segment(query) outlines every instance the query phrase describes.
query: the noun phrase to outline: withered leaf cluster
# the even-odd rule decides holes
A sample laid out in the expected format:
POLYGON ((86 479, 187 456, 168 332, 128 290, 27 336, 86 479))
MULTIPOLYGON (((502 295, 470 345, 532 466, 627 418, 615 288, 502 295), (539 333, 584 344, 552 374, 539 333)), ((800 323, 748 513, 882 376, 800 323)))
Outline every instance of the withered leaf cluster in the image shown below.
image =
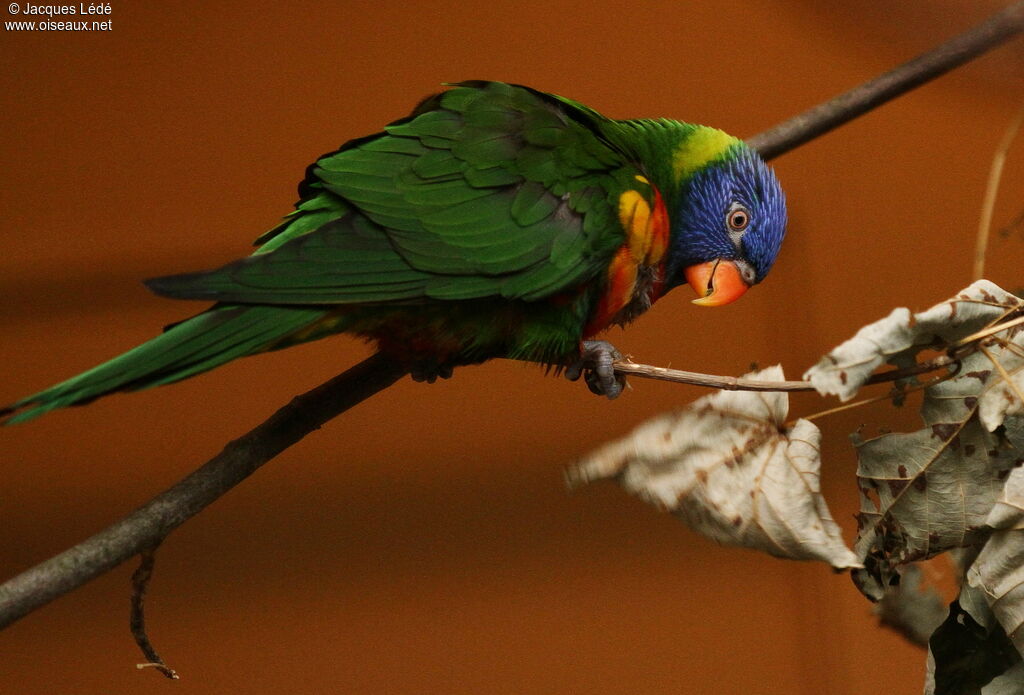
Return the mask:
MULTIPOLYGON (((1002 692, 1007 682, 1024 687, 1017 664, 1024 649, 1024 421, 1024 324, 1014 321, 1024 315, 1024 301, 987 281, 978 281, 951 298, 919 313, 902 308, 866 327, 825 356, 803 376, 822 394, 852 400, 878 368, 888 365, 907 375, 892 385, 893 398, 900 403, 909 391, 923 388, 922 428, 865 439, 852 436, 858 459, 857 482, 861 503, 853 549, 847 547, 820 491, 820 430, 808 420, 788 421, 788 396, 781 392, 721 391, 644 423, 632 433, 593 452, 569 469, 569 481, 576 485, 602 479, 617 479, 628 491, 678 516, 695 530, 719 542, 756 549, 783 558, 824 561, 837 569, 850 569, 857 587, 873 601, 883 600, 889 615, 920 623, 901 626, 906 635, 931 635, 930 687, 935 693, 953 692, 951 683, 974 683, 984 694, 1002 692), (902 576, 918 562, 957 548, 966 580, 943 625, 935 629, 936 610, 902 611, 898 603, 921 598, 899 588, 902 576), (945 373, 921 375, 914 368, 941 353, 956 358, 945 373), (966 654, 990 653, 990 660, 959 659, 966 654)), ((782 368, 775 366, 747 376, 761 381, 782 381, 782 368)))

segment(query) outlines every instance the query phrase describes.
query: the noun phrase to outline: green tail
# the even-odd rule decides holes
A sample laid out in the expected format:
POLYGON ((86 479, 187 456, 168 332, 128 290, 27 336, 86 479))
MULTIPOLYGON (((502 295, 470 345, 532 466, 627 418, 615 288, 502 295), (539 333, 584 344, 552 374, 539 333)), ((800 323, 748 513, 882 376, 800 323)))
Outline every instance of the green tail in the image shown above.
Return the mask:
MULTIPOLYGON (((272 306, 221 305, 169 328, 161 335, 113 359, 68 380, 0 409, 0 419, 9 414, 5 424, 24 422, 56 408, 84 404, 111 392, 140 390, 177 381, 214 368, 236 358, 273 349, 286 337, 312 324, 327 313, 325 309, 272 306)), ((286 341, 280 347, 294 343, 286 341)))

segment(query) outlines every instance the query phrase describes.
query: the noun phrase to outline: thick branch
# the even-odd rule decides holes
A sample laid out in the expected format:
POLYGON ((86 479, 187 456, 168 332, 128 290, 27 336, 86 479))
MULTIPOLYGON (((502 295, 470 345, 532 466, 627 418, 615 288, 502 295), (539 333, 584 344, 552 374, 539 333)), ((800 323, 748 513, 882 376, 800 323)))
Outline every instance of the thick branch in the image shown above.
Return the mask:
MULTIPOLYGON (((0 628, 5 627, 32 611, 100 575, 162 540, 165 536, 281 452, 334 417, 394 383, 405 374, 405 370, 378 354, 318 387, 298 397, 252 431, 227 445, 222 452, 196 471, 125 518, 83 542, 0 585, 0 628)), ((996 46, 1024 29, 1024 2, 1019 2, 963 35, 889 73, 753 138, 750 142, 766 159, 778 156, 996 46)))
POLYGON ((766 159, 771 159, 832 130, 857 117, 973 59, 1024 31, 1024 2, 1017 2, 981 23, 930 51, 880 76, 780 124, 748 140, 748 144, 755 149, 766 159))
POLYGON ((139 553, 159 543, 165 536, 243 480, 265 463, 337 415, 391 385, 406 373, 404 369, 378 353, 312 390, 295 398, 258 427, 226 445, 222 452, 188 476, 123 519, 79 544, 0 585, 0 629, 39 607, 115 567, 139 553))

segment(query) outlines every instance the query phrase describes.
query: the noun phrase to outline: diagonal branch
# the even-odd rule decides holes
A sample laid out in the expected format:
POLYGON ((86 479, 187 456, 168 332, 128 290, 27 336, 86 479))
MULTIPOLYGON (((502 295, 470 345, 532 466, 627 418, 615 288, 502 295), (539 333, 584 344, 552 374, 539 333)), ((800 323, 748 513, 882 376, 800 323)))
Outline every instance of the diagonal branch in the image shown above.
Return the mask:
POLYGON ((766 159, 771 159, 830 131, 863 114, 975 58, 1024 31, 1024 2, 1016 2, 969 30, 888 72, 804 112, 748 140, 748 144, 755 149, 766 159))
POLYGON ((79 544, 22 573, 0 586, 0 628, 7 626, 28 613, 113 568, 144 550, 152 547, 172 531, 250 475, 262 465, 334 417, 389 386, 406 374, 405 369, 380 354, 376 354, 321 385, 295 398, 256 428, 226 445, 222 452, 185 478, 126 517, 79 544))
MULTIPOLYGON (((133 513, 94 536, 0 585, 0 629, 7 626, 34 610, 106 572, 155 544, 271 459, 336 416, 396 382, 406 371, 382 355, 374 355, 342 374, 296 398, 256 428, 226 446, 222 452, 181 481, 142 506, 133 513)), ((886 74, 752 138, 749 142, 767 159, 778 156, 995 47, 1024 30, 1024 0, 1013 5, 956 38, 886 74)))

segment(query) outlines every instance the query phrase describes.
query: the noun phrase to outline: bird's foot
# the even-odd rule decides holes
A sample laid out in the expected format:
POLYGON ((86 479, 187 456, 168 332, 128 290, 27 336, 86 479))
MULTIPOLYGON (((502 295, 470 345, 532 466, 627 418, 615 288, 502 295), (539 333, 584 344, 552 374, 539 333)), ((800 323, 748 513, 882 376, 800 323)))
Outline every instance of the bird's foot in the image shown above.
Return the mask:
POLYGON ((410 369, 410 376, 414 381, 419 382, 434 383, 438 378, 445 379, 451 378, 454 369, 453 365, 447 364, 439 364, 427 362, 423 362, 413 365, 410 369))
POLYGON ((622 392, 626 385, 626 377, 615 372, 613 365, 615 361, 623 359, 621 353, 607 341, 582 341, 579 359, 568 366, 565 371, 565 377, 572 381, 576 381, 583 376, 591 392, 605 396, 611 400, 617 398, 622 392))

